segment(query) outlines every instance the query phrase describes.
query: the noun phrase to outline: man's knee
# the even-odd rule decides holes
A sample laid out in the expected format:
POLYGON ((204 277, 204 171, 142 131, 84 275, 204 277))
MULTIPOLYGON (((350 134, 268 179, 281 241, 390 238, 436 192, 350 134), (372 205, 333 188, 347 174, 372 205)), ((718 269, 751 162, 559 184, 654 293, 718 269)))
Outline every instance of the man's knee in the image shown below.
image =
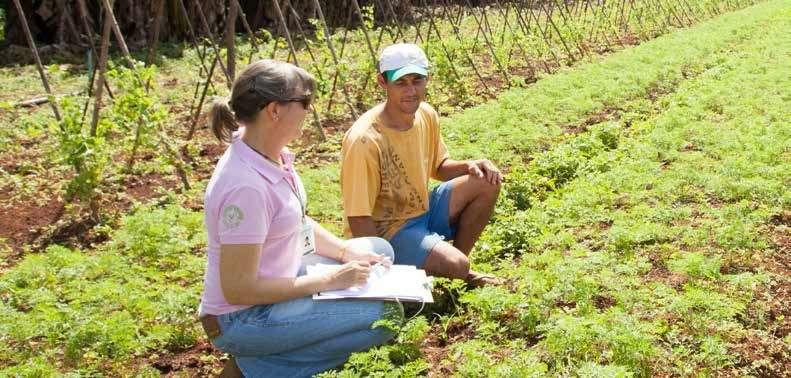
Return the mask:
POLYGON ((480 187, 481 195, 495 203, 499 195, 501 188, 501 183, 498 182, 494 184, 488 182, 484 182, 480 187))
POLYGON ((496 200, 499 195, 501 188, 501 183, 497 183, 493 184, 486 180, 486 178, 480 178, 476 176, 471 175, 467 175, 466 185, 471 185, 477 193, 476 197, 484 197, 492 200, 496 200))

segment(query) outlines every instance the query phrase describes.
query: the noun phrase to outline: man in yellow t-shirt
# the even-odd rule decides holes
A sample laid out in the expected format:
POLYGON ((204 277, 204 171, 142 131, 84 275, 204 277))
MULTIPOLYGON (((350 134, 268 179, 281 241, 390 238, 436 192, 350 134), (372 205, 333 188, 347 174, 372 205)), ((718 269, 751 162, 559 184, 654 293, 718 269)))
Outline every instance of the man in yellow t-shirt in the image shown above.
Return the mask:
POLYGON ((501 172, 487 159, 463 161, 452 160, 441 137, 437 112, 425 102, 429 63, 423 51, 415 44, 396 44, 385 48, 380 55, 378 83, 387 93, 387 100, 364 113, 346 133, 342 144, 341 183, 347 232, 355 237, 378 236, 390 240, 395 252, 395 263, 415 265, 436 276, 463 279, 475 286, 497 282, 494 277, 470 271, 468 256, 492 214, 502 180, 501 172), (442 182, 429 194, 428 186, 430 177, 442 182))

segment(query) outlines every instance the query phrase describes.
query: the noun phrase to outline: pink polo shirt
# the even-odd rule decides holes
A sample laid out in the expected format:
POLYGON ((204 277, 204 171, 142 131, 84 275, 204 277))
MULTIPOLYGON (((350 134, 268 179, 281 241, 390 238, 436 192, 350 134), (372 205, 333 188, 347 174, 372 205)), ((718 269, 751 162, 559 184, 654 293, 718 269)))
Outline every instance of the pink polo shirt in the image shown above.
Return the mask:
POLYGON ((252 307, 248 305, 231 305, 226 301, 221 289, 219 265, 221 244, 261 244, 261 256, 258 268, 259 277, 296 277, 301 263, 301 255, 298 249, 302 207, 289 182, 295 182, 302 198, 306 202, 306 194, 300 178, 293 169, 294 155, 286 150, 281 153, 286 170, 277 167, 243 142, 238 133, 219 161, 207 187, 204 201, 205 209, 205 223, 208 234, 208 262, 204 278, 204 290, 201 300, 200 313, 218 315, 252 307))

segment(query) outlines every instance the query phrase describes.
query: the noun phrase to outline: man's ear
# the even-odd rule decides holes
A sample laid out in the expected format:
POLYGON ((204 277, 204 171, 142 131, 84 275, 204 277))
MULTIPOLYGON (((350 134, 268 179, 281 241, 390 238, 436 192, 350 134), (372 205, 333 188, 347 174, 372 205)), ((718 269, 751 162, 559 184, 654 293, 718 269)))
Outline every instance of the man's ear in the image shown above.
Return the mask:
POLYGON ((384 89, 386 88, 387 82, 383 74, 382 73, 378 73, 380 74, 377 74, 377 81, 380 87, 384 89))

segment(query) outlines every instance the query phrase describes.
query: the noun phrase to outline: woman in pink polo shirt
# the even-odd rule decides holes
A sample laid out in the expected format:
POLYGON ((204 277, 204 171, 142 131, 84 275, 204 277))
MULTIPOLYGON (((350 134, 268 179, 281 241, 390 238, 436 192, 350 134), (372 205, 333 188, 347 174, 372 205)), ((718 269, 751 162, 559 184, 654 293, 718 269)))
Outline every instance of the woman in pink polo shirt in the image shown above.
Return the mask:
POLYGON ((287 144, 301 135, 302 124, 309 110, 315 86, 315 79, 304 70, 288 63, 269 60, 260 60, 248 66, 234 82, 230 98, 215 102, 210 110, 211 127, 216 137, 231 144, 218 162, 205 194, 205 222, 208 234, 208 260, 200 309, 201 321, 213 345, 235 357, 226 366, 226 372, 239 368, 245 376, 308 376, 342 364, 352 352, 361 351, 388 341, 393 335, 383 328, 372 328, 372 323, 388 314, 402 315, 397 308, 393 309, 379 301, 312 301, 312 294, 327 290, 346 288, 367 282, 371 263, 392 261, 392 248, 384 239, 362 238, 344 241, 334 236, 306 215, 307 197, 301 181, 293 167, 294 156, 286 148, 287 144), (304 265, 309 261, 334 262, 339 265, 332 274, 304 276, 304 265))

